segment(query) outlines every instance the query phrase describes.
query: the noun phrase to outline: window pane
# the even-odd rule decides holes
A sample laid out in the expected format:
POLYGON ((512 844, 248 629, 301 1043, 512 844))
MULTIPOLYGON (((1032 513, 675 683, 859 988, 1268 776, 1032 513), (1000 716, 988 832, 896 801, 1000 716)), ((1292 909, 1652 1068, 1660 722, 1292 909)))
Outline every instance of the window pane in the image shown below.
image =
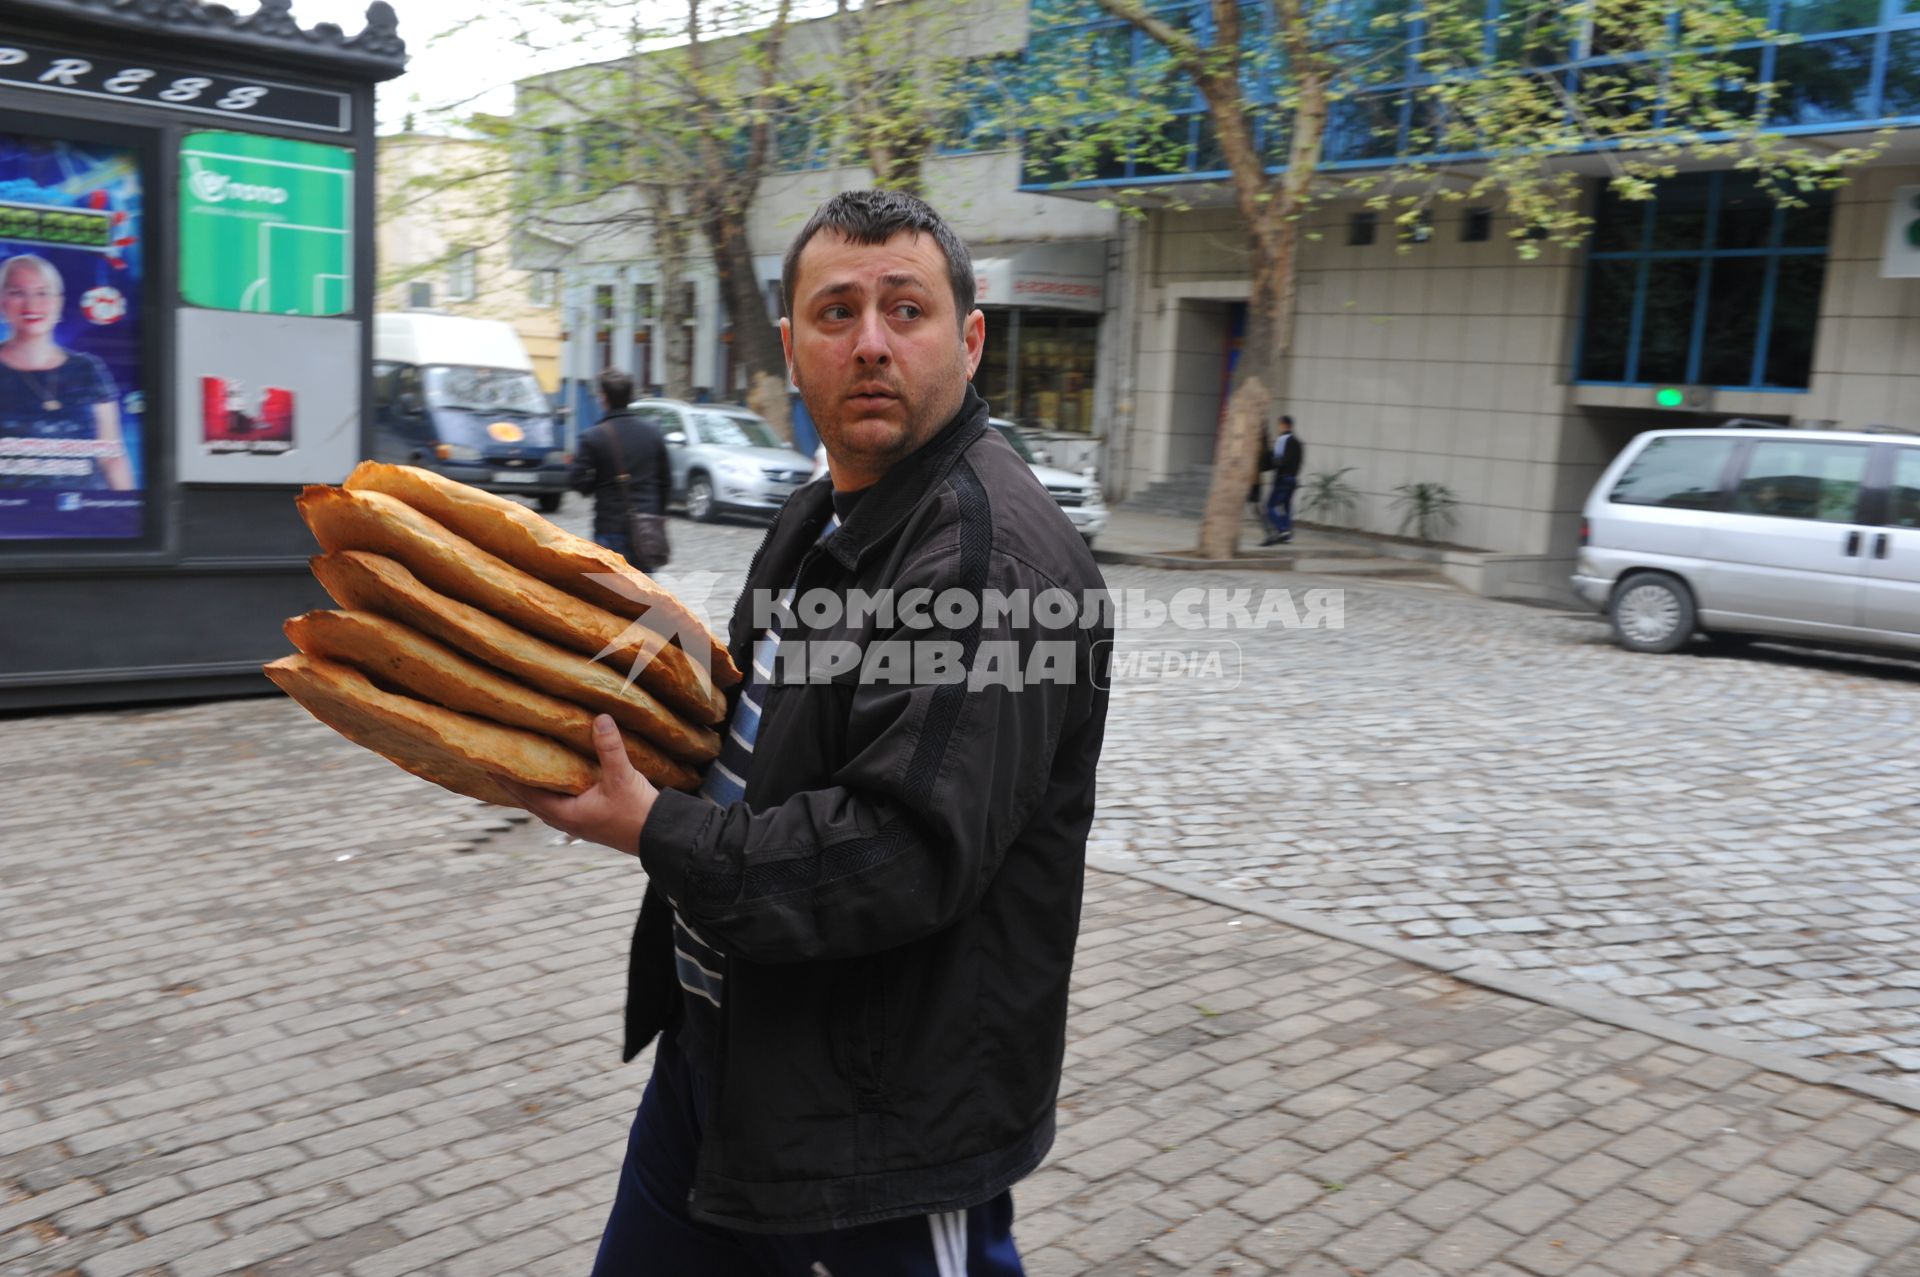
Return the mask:
POLYGON ((1824 247, 1828 246, 1832 213, 1832 193, 1828 191, 1813 191, 1799 195, 1803 204, 1783 209, 1784 217, 1782 243, 1783 247, 1824 247))
POLYGON ((1656 199, 1652 247, 1656 250, 1676 250, 1704 247, 1712 174, 1690 174, 1677 177, 1663 184, 1656 199))
POLYGON ((1609 187, 1604 187, 1596 207, 1593 249, 1599 252, 1636 250, 1643 247, 1647 201, 1625 199, 1609 187))
POLYGON ((1632 262, 1603 261, 1593 263, 1589 271, 1583 342, 1578 378, 1589 381, 1616 382, 1626 380, 1628 348, 1637 264, 1632 262))
POLYGON ((1658 261, 1649 263, 1643 316, 1639 364, 1635 379, 1642 382, 1683 382, 1686 378, 1700 270, 1697 261, 1658 261))
POLYGON ((1325 155, 1332 161, 1385 158, 1393 155, 1398 140, 1399 112, 1396 100, 1384 95, 1375 94, 1343 100, 1330 105, 1326 138, 1325 155))
POLYGON ((1769 245, 1777 206, 1771 198, 1757 189, 1755 180, 1747 174, 1729 173, 1724 175, 1718 224, 1716 230, 1715 247, 1722 249, 1742 249, 1763 248, 1769 245))
POLYGON ((1193 171, 1197 173, 1227 172, 1228 163, 1221 146, 1210 114, 1204 114, 1196 117, 1196 143, 1194 153, 1193 171))
POLYGON ((1880 0, 1783 0, 1778 29, 1792 34, 1814 34, 1879 26, 1880 0))
POLYGON ((1752 383, 1754 344, 1757 335, 1766 273, 1764 260, 1721 259, 1715 262, 1709 286, 1709 311, 1703 341, 1700 377, 1703 384, 1718 386, 1746 386, 1752 383))
POLYGON ((1809 386, 1813 349, 1826 262, 1824 257, 1787 257, 1779 259, 1771 330, 1764 376, 1767 386, 1801 389, 1809 386))
POLYGON ((1874 38, 1870 36, 1785 46, 1778 50, 1775 75, 1778 89, 1771 118, 1778 124, 1808 124, 1867 118, 1871 113, 1871 84, 1874 38))
MULTIPOLYGON (((1882 114, 1896 117, 1920 114, 1920 28, 1893 32, 1890 36, 1882 114)), ((1915 0, 1916 11, 1920 11, 1920 0, 1915 0)))
POLYGON ((1903 448, 1898 450, 1890 488, 1888 522, 1901 527, 1920 527, 1920 448, 1903 448))
POLYGON ((1755 444, 1735 493, 1733 507, 1735 512, 1831 522, 1853 521, 1870 451, 1867 445, 1780 440, 1755 444))
POLYGON ((1628 467, 1609 496, 1614 503, 1701 510, 1715 509, 1719 503, 1721 480, 1737 442, 1734 438, 1672 437, 1653 440, 1628 467))

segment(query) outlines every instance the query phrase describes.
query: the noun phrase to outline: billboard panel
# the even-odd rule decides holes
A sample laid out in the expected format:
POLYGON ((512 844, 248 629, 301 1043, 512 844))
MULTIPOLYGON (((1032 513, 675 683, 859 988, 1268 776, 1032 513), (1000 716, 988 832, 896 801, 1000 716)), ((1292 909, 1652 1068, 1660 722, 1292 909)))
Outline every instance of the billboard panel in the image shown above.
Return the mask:
POLYGON ((360 459, 361 324, 355 320, 253 315, 220 311, 182 309, 176 320, 176 475, 187 483, 338 483, 360 459))
POLYGON ((333 316, 352 312, 353 153, 345 148, 253 134, 200 132, 184 136, 180 152, 181 245, 180 286, 184 301, 199 307, 285 315, 333 316))
POLYGON ((137 155, 123 148, 0 132, 0 540, 133 539, 144 534, 146 476, 142 347, 144 259, 142 177, 137 155))

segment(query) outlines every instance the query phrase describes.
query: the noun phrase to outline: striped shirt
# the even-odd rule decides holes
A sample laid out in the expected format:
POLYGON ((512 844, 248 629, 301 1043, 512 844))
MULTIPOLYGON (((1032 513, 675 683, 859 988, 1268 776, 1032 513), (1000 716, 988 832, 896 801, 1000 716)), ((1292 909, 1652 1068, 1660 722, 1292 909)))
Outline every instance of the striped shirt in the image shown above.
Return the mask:
MULTIPOLYGON (((743 801, 766 688, 772 682, 776 656, 781 640, 781 615, 793 604, 797 582, 786 590, 768 626, 754 643, 750 665, 716 759, 709 766, 700 793, 721 807, 743 801)), ((675 906, 674 915, 674 942, 677 977, 686 997, 686 1016, 680 1040, 691 1058, 705 1065, 710 1061, 717 1013, 723 999, 726 965, 725 955, 690 926, 675 906)), ((830 518, 820 537, 823 541, 841 525, 838 514, 830 518)))

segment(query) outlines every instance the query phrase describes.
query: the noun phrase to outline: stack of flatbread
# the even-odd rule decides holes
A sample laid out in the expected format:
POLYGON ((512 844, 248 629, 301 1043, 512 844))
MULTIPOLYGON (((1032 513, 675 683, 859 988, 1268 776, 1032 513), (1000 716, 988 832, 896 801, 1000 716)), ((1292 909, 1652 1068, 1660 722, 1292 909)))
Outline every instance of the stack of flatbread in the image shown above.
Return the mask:
POLYGON ((692 789, 703 765, 717 755, 727 690, 741 679, 724 646, 688 608, 617 554, 564 531, 522 505, 418 468, 364 462, 339 487, 309 486, 296 503, 325 552, 311 560, 313 572, 339 607, 295 616, 284 627, 299 653, 265 665, 266 675, 321 721, 418 776, 491 804, 519 805, 495 777, 573 795, 591 787, 599 777, 591 723, 602 712, 616 720, 632 765, 661 787, 692 789))

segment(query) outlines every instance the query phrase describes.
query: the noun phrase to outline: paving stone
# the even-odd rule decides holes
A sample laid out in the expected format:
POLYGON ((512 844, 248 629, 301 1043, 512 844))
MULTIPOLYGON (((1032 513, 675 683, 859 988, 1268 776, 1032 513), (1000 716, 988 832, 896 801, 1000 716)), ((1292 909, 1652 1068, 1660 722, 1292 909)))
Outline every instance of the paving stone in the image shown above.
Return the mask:
POLYGON ((1476 1214, 1433 1238, 1419 1253, 1418 1258, 1443 1273, 1478 1276, 1487 1271, 1488 1262, 1521 1243, 1522 1237, 1476 1214))
POLYGON ((1501 1197, 1481 1210, 1486 1217, 1518 1234, 1531 1235, 1538 1233, 1552 1221, 1571 1211, 1578 1203, 1573 1197, 1542 1183, 1535 1183, 1501 1197))
POLYGON ((1781 1277, 1860 1277, 1872 1270, 1874 1263, 1872 1255, 1835 1241, 1825 1240, 1815 1243, 1777 1270, 1781 1277))

